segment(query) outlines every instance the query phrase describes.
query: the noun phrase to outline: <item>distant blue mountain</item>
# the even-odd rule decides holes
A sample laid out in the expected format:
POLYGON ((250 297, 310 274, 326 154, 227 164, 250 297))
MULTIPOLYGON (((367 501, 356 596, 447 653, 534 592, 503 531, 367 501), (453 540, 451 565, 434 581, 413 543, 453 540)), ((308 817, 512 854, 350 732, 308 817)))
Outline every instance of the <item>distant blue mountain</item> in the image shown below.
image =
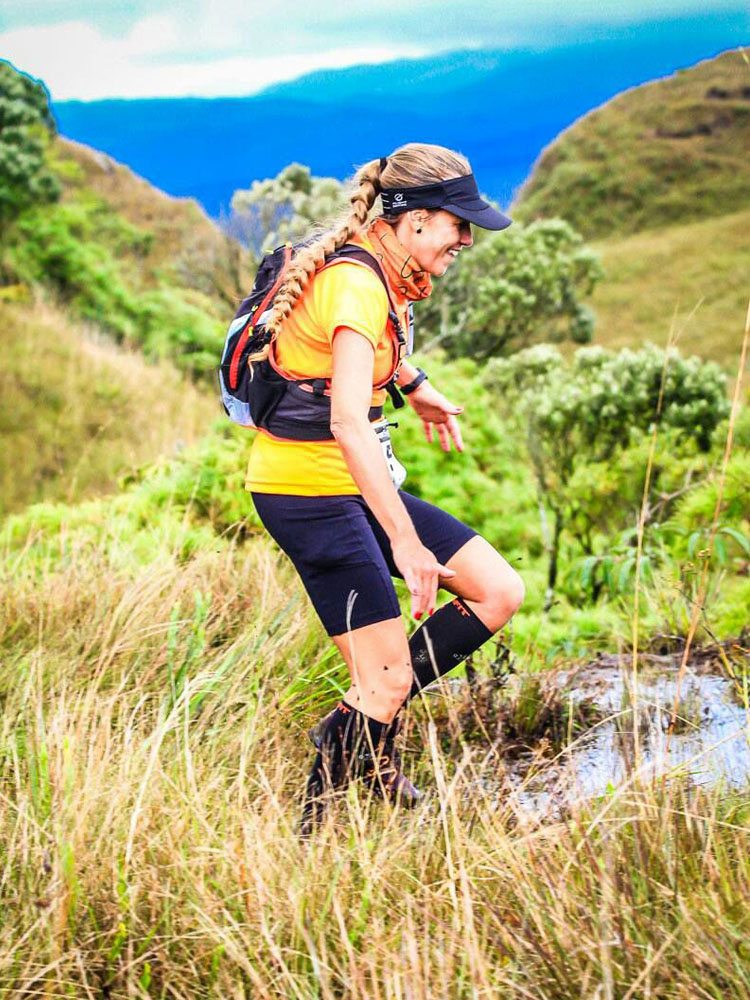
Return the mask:
POLYGON ((416 140, 443 144, 464 152, 471 160, 483 191, 507 205, 544 146, 579 116, 624 90, 750 41, 750 14, 743 12, 699 18, 652 21, 576 43, 540 50, 452 52, 438 57, 315 73, 247 98, 118 100, 57 102, 53 107, 61 133, 109 153, 171 195, 196 197, 213 217, 228 209, 233 192, 260 178, 273 176, 292 161, 308 164, 315 174, 347 177, 358 164, 385 154, 404 142, 416 140))

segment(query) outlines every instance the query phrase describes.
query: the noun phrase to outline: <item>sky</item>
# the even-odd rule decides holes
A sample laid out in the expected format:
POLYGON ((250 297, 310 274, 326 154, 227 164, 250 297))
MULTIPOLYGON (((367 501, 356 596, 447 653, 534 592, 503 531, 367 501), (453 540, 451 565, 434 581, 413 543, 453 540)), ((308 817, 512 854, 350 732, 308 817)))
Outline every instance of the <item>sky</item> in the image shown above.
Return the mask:
POLYGON ((0 0, 0 55, 21 70, 44 80, 54 100, 91 100, 107 97, 236 96, 253 94, 267 86, 315 70, 425 56, 458 49, 547 47, 595 33, 600 36, 629 23, 683 14, 715 14, 743 8, 742 0, 565 0, 437 0, 348 0, 344 3, 322 0, 132 0, 126 3, 109 0, 0 0))

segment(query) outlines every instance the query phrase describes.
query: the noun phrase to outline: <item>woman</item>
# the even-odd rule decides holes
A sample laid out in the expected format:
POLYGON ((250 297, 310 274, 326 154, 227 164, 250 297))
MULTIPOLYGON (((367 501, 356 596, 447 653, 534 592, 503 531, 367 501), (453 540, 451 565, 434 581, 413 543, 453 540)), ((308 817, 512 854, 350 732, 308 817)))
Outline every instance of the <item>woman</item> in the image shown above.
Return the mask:
POLYGON ((386 397, 382 385, 396 368, 396 383, 422 421, 429 442, 435 429, 443 451, 464 449, 457 417, 463 411, 432 386, 425 373, 395 356, 389 313, 394 310, 402 326, 408 323, 410 304, 431 294, 431 278, 443 275, 458 255, 472 246, 471 223, 493 231, 505 228, 511 221, 481 199, 467 159, 443 147, 412 143, 362 167, 356 174, 349 215, 343 224, 297 251, 265 326, 274 333, 273 358, 289 378, 330 378, 332 441, 282 441, 262 431, 255 436, 246 483, 263 524, 296 566, 320 619, 348 665, 352 686, 313 734, 318 751, 307 784, 301 832, 308 833, 322 816, 326 792, 358 776, 389 800, 412 806, 420 796, 402 772, 395 744, 401 709, 421 688, 468 657, 508 621, 523 599, 521 578, 484 538, 452 516, 400 490, 383 422, 371 423, 372 410, 386 397), (400 575, 408 585, 414 619, 428 618, 408 639, 391 577, 400 575), (341 246, 354 243, 375 256, 382 274, 354 259, 329 259, 341 246), (435 611, 439 586, 457 596, 435 611), (384 214, 368 224, 369 213, 380 195, 384 214))

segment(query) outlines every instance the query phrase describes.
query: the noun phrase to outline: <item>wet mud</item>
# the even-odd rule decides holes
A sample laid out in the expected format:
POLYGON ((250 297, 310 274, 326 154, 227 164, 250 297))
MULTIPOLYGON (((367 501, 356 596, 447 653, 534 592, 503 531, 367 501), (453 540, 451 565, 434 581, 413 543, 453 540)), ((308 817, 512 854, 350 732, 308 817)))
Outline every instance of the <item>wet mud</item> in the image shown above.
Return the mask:
POLYGON ((626 784, 679 775, 695 785, 750 788, 750 660, 744 648, 728 657, 722 650, 697 650, 683 666, 681 652, 641 654, 634 666, 632 654, 605 655, 574 668, 540 675, 523 675, 455 682, 452 689, 458 699, 449 715, 443 747, 455 756, 469 745, 482 754, 481 785, 517 812, 540 816, 560 815, 577 802, 596 798, 626 784))

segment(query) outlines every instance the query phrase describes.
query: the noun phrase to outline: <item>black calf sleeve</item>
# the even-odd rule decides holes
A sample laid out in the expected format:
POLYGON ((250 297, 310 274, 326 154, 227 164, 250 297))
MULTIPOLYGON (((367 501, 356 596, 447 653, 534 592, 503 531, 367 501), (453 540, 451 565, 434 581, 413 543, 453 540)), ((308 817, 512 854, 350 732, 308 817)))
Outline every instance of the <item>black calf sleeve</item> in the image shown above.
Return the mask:
POLYGON ((451 670, 484 644, 493 634, 460 598, 456 598, 442 607, 416 630, 409 640, 414 677, 409 700, 434 680, 451 670))

